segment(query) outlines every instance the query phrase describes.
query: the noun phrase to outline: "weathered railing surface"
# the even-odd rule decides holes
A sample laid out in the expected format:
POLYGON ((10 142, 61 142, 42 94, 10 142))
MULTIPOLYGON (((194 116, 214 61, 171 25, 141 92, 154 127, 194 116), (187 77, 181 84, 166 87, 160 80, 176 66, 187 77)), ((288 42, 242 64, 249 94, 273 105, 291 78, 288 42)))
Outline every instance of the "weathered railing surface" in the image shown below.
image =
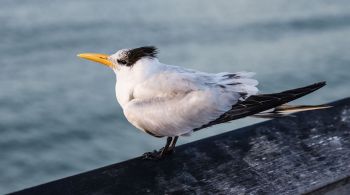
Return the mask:
POLYGON ((333 108, 296 114, 295 117, 286 117, 265 122, 187 144, 178 147, 175 154, 161 161, 147 161, 137 158, 105 167, 16 192, 17 195, 28 194, 99 194, 103 195, 112 194, 350 194, 350 98, 333 103, 333 108))

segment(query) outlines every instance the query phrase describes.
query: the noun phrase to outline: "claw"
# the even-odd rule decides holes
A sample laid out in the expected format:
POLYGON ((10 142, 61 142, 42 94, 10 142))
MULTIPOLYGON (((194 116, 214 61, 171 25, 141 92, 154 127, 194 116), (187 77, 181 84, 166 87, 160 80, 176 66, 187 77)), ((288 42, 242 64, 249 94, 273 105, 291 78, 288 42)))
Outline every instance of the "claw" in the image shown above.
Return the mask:
POLYGON ((152 152, 147 152, 142 155, 142 158, 148 160, 160 160, 162 158, 161 151, 157 151, 155 150, 152 152))
POLYGON ((168 150, 163 152, 164 148, 161 148, 161 149, 157 151, 157 150, 152 151, 154 152, 147 152, 142 155, 142 158, 146 160, 160 160, 167 156, 168 155, 172 154, 175 151, 173 150, 168 150))

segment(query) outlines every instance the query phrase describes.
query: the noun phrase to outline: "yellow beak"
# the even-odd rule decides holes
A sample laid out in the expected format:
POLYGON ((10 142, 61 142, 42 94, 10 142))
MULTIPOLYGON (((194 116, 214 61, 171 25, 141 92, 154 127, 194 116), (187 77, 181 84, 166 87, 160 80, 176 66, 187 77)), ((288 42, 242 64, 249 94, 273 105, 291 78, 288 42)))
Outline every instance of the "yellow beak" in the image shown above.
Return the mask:
POLYGON ((113 67, 113 63, 109 60, 108 59, 109 55, 104 54, 92 53, 85 53, 81 54, 76 55, 81 58, 82 58, 96 62, 100 63, 106 66, 111 68, 113 67))

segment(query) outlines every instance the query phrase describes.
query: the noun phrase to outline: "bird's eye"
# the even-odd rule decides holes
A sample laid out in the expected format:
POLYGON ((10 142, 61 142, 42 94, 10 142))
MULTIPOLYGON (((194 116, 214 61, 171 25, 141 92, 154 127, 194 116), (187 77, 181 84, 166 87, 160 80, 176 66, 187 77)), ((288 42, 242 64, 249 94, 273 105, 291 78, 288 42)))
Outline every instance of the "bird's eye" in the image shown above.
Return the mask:
POLYGON ((128 63, 124 60, 118 60, 116 61, 120 64, 123 64, 124 65, 128 63))

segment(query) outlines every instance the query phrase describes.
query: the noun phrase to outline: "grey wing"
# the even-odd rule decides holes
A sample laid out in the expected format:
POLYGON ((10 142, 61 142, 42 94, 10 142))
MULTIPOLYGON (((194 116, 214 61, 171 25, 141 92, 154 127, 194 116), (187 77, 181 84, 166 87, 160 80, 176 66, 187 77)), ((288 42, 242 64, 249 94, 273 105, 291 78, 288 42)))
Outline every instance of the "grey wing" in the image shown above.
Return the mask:
POLYGON ((305 87, 284 91, 279 93, 269 94, 254 95, 247 98, 246 100, 238 102, 238 103, 232 106, 231 110, 225 113, 215 120, 208 123, 198 128, 194 129, 196 131, 214 125, 231 121, 237 119, 256 114, 276 107, 301 97, 319 89, 320 88, 326 85, 326 82, 320 82, 305 87))

